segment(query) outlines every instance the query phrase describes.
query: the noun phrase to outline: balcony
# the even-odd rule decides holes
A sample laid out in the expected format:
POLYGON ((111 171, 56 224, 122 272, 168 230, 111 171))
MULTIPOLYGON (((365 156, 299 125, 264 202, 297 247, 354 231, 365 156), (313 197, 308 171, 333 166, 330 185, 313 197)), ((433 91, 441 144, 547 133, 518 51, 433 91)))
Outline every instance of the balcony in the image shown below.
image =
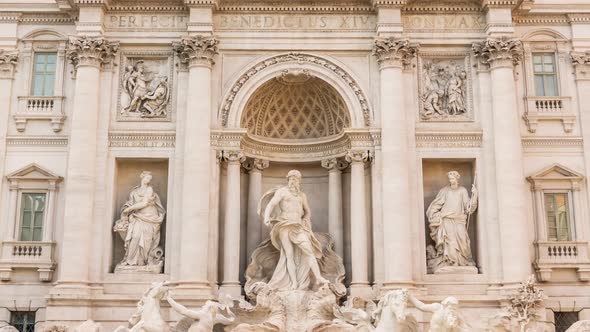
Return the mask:
POLYGON ((40 281, 51 281, 55 265, 53 258, 55 243, 51 242, 23 241, 4 241, 1 248, 0 265, 0 280, 5 281, 11 280, 13 269, 36 269, 39 274, 40 281))
POLYGON ((25 131, 28 120, 49 120, 53 131, 57 133, 62 130, 64 121, 66 117, 63 110, 63 96, 51 96, 47 97, 31 96, 22 96, 18 98, 18 111, 13 115, 16 125, 17 131, 21 132, 25 131))
POLYGON ((563 126, 564 132, 569 133, 573 130, 573 126, 575 122, 575 115, 571 112, 570 101, 571 97, 564 97, 554 96, 556 97, 544 96, 540 97, 535 96, 526 97, 526 111, 523 117, 530 133, 535 133, 537 129, 539 121, 561 121, 563 126))
POLYGON ((580 281, 590 281, 590 260, 588 254, 588 242, 576 241, 540 241, 535 243, 536 257, 535 267, 540 281, 550 281, 552 273, 554 269, 575 269, 580 281))

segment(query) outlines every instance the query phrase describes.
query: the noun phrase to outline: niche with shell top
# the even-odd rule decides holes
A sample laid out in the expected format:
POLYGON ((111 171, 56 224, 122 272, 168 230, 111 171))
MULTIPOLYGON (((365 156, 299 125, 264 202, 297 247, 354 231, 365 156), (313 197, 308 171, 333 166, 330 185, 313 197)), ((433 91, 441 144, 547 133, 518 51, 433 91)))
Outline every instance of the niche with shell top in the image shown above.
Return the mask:
MULTIPOLYGON (((424 221, 426 252, 426 256, 427 270, 429 274, 471 274, 478 273, 478 249, 477 226, 478 228, 477 208, 473 213, 469 214, 465 225, 470 242, 470 251, 474 266, 465 265, 461 266, 445 266, 449 264, 440 261, 446 259, 440 256, 441 252, 437 249, 436 242, 433 238, 437 233, 441 236, 445 236, 439 232, 432 232, 427 212, 429 207, 441 190, 449 185, 448 172, 453 171, 459 172, 460 176, 458 183, 467 190, 470 199, 472 196, 472 186, 475 176, 475 159, 422 159, 424 207, 423 215, 424 221)), ((454 229, 449 229, 451 233, 462 230, 454 229)), ((448 236, 455 236, 452 233, 448 236)), ((452 265, 456 263, 450 263, 452 265)))
MULTIPOLYGON (((122 158, 116 160, 115 189, 115 199, 111 225, 112 235, 112 259, 110 267, 110 272, 121 273, 162 273, 165 255, 166 239, 166 216, 168 188, 168 159, 136 158, 122 158), (126 260, 129 264, 121 264, 126 257, 125 241, 126 231, 121 231, 122 211, 128 202, 132 202, 131 193, 139 188, 141 184, 141 176, 143 172, 151 172, 151 180, 149 184, 159 199, 159 206, 154 205, 153 211, 160 216, 164 215, 159 228, 159 245, 152 246, 152 250, 144 249, 145 245, 135 250, 149 251, 150 260, 146 263, 137 257, 145 256, 149 253, 140 254, 134 259, 126 260)), ((147 228, 146 235, 157 234, 145 224, 139 226, 147 228)), ((150 243, 148 238, 144 243, 150 243)))

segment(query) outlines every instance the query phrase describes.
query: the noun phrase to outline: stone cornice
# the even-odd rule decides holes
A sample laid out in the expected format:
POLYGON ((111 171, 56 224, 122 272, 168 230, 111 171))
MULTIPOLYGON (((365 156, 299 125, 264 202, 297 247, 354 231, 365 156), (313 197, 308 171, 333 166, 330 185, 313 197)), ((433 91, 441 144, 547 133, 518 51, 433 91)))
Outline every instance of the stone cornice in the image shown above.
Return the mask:
POLYGON ((485 9, 492 8, 504 8, 508 7, 509 8, 513 8, 517 6, 518 4, 518 0, 481 0, 481 7, 485 9))
POLYGON ((179 42, 173 42, 173 50, 178 56, 181 63, 191 66, 205 66, 210 67, 215 63, 213 57, 218 54, 218 40, 212 37, 206 36, 196 36, 184 38, 179 42))
POLYGON ((443 12, 456 13, 460 12, 463 13, 469 12, 470 13, 478 13, 482 12, 482 8, 478 5, 471 1, 458 1, 444 2, 440 2, 432 3, 411 3, 405 6, 401 9, 406 13, 439 13, 443 12))
POLYGON ((68 14, 58 13, 25 13, 19 18, 19 23, 23 24, 36 25, 73 25, 77 22, 77 17, 68 14))
POLYGON ((88 6, 97 7, 105 7, 109 5, 110 4, 110 0, 75 0, 75 2, 79 7, 83 6, 90 7, 88 6))
POLYGON ((332 4, 316 3, 305 3, 301 4, 295 3, 291 4, 288 2, 283 3, 277 2, 271 3, 273 4, 256 2, 250 3, 244 3, 244 1, 233 1, 229 2, 224 2, 218 6, 218 12, 234 12, 242 14, 246 12, 258 13, 261 12, 286 13, 298 12, 299 13, 374 13, 374 9, 371 5, 355 3, 348 1, 344 3, 340 2, 336 2, 332 4))
POLYGON ((512 21, 517 25, 535 25, 533 26, 542 25, 568 25, 570 22, 569 18, 565 15, 514 15, 512 21))
POLYGON ((183 0, 184 4, 189 7, 210 7, 217 8, 219 4, 219 0, 183 0))
POLYGON ((486 64, 490 64, 492 68, 500 66, 506 66, 507 64, 516 65, 520 62, 523 52, 522 44, 519 40, 515 39, 501 38, 503 39, 487 39, 486 41, 473 43, 472 48, 475 56, 480 59, 480 61, 486 64))
POLYGON ((5 23, 18 23, 22 15, 22 13, 14 12, 0 12, 0 22, 5 23))
POLYGON ((382 7, 389 7, 400 8, 406 6, 408 2, 408 0, 372 0, 372 5, 377 8, 382 7))
POLYGON ((119 45, 119 41, 108 41, 102 37, 98 37, 80 36, 82 37, 71 36, 69 40, 67 52, 68 58, 75 68, 82 66, 92 66, 99 67, 111 63, 118 49, 119 45))
POLYGON ((373 55, 376 56, 381 69, 388 67, 400 67, 409 65, 414 57, 415 57, 419 46, 410 44, 409 40, 405 39, 397 39, 390 38, 388 39, 376 39, 373 50, 373 55))

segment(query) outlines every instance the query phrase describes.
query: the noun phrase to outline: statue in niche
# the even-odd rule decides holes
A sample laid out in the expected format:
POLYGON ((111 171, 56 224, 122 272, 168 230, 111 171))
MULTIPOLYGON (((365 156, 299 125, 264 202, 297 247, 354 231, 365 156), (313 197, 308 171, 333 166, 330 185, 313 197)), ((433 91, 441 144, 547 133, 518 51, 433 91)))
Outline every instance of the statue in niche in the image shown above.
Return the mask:
POLYGON ((459 315, 458 309, 459 301, 454 297, 447 297, 440 303, 425 304, 417 299, 412 295, 408 293, 408 300, 418 309, 425 312, 429 312, 433 313, 430 322, 428 332, 463 332, 472 331, 466 323, 464 319, 459 315))
POLYGON ((150 183, 152 179, 152 172, 144 171, 140 175, 141 181, 140 185, 135 187, 129 195, 129 200, 122 206, 120 219, 115 222, 114 229, 121 236, 124 241, 125 253, 123 260, 116 266, 115 272, 143 272, 160 273, 163 265, 163 251, 160 245, 160 229, 166 213, 164 208, 157 193, 155 193, 150 183))
POLYGON ((284 290, 309 289, 316 284, 329 284, 328 280, 322 277, 319 266, 318 261, 322 256, 321 244, 314 235, 311 228, 311 213, 306 196, 300 189, 301 173, 294 169, 287 174, 288 185, 279 189, 272 190, 264 194, 262 199, 272 196, 264 211, 264 224, 271 227, 270 235, 271 243, 280 253, 279 260, 268 286, 273 289, 284 290))
POLYGON ((426 61, 422 67, 423 78, 422 81, 422 108, 420 113, 422 120, 464 119, 468 116, 466 99, 467 97, 467 73, 463 66, 456 65, 453 60, 445 64, 441 62, 437 63, 430 61, 426 61))
POLYGON ((472 256, 468 231, 470 215, 477 209, 478 199, 478 193, 474 183, 472 187, 472 194, 470 198, 466 188, 459 185, 460 174, 456 171, 451 171, 447 173, 449 184, 440 190, 435 198, 430 204, 426 212, 429 224, 431 238, 435 244, 434 248, 427 247, 428 268, 435 273, 478 273, 472 256))
POLYGON ((263 241, 254 251, 246 271, 245 293, 252 303, 248 305, 241 304, 236 310, 236 327, 232 331, 240 332, 279 331, 301 332, 312 331, 343 331, 339 322, 334 322, 339 299, 347 293, 343 284, 344 276, 344 266, 341 259, 334 251, 334 242, 330 235, 325 233, 313 233, 311 225, 311 213, 306 196, 300 189, 301 173, 295 169, 287 173, 288 185, 271 189, 262 196, 258 208, 258 214, 266 225, 270 227, 270 238, 263 241))
POLYGON ((122 81, 123 92, 129 101, 121 110, 121 115, 132 116, 138 116, 144 118, 155 118, 167 116, 167 107, 170 96, 169 90, 168 77, 164 76, 158 76, 146 67, 145 61, 139 59, 135 64, 126 66, 122 81))

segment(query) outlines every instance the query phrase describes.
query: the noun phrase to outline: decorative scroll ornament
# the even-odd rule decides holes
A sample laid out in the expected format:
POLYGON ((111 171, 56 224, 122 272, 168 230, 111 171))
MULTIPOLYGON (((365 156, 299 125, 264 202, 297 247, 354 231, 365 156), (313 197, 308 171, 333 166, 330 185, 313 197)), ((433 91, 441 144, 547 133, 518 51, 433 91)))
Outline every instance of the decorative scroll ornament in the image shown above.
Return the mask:
POLYGON ((522 43, 516 39, 511 39, 504 37, 501 39, 488 39, 483 42, 477 42, 472 44, 472 49, 476 57, 478 57, 482 63, 494 65, 493 64, 507 61, 511 61, 513 65, 517 65, 520 61, 522 59, 523 51, 522 43))
POLYGON ((75 68, 76 69, 80 66, 92 66, 99 67, 111 63, 119 47, 119 41, 109 41, 101 37, 91 37, 87 36, 77 37, 72 36, 69 41, 67 51, 67 57, 75 68))
POLYGON ((212 37, 196 36, 197 37, 184 38, 179 42, 173 42, 173 50, 178 56, 182 64, 188 64, 189 66, 196 65, 202 65, 211 66, 215 63, 213 59, 218 53, 218 40, 212 37))
POLYGON ((590 51, 588 51, 584 53, 578 53, 572 52, 571 55, 571 59, 574 66, 579 65, 586 65, 590 64, 590 51))
POLYGON ((401 65, 406 66, 410 65, 411 61, 416 55, 418 47, 410 44, 409 40, 404 39, 400 40, 396 40, 392 38, 387 39, 381 39, 375 40, 373 51, 373 55, 377 57, 379 65, 382 68, 390 66, 399 66, 401 65))
POLYGON ((4 53, 4 51, 0 50, 0 78, 12 78, 18 59, 18 55, 17 51, 12 51, 4 53))
POLYGON ((229 94, 225 99, 221 111, 221 122, 223 127, 227 126, 229 113, 236 96, 246 83, 246 82, 259 73, 270 67, 280 64, 294 62, 298 64, 311 64, 323 67, 331 71, 342 79, 353 91, 361 107, 365 126, 370 126, 372 113, 369 106, 368 100, 357 82, 343 69, 331 61, 309 54, 303 54, 296 52, 291 52, 287 54, 278 55, 260 62, 251 67, 246 73, 242 75, 232 87, 229 94))

